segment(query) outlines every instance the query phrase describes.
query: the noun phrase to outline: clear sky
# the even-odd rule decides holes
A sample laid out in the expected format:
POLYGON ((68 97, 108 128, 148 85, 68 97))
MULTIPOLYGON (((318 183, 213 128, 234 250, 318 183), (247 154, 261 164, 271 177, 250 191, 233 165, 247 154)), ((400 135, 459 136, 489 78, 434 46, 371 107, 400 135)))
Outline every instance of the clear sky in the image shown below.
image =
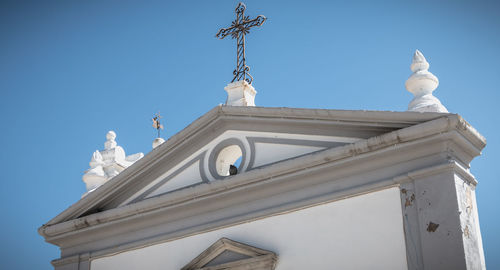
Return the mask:
MULTIPOLYGON (((225 102, 226 94, 223 88, 232 78, 236 51, 234 39, 215 39, 217 29, 231 25, 237 1, 50 1, 0 1, 0 104, 1 228, 0 254, 3 267, 11 269, 51 269, 50 260, 60 257, 58 248, 45 242, 37 232, 37 228, 77 201, 86 190, 81 178, 94 150, 103 148, 106 132, 113 129, 117 134, 117 141, 128 153, 149 152, 156 133, 149 122, 154 112, 161 111, 166 128, 163 137, 168 138, 217 105, 225 102)), ((251 67, 258 106, 335 109, 404 111, 412 98, 403 85, 411 72, 409 67, 414 49, 420 49, 430 63, 430 71, 440 79, 440 85, 434 93, 451 112, 460 114, 489 141, 482 155, 473 160, 471 172, 478 178, 477 199, 487 268, 500 270, 500 231, 498 154, 500 153, 498 115, 500 68, 500 2, 490 1, 267 1, 247 0, 247 14, 253 17, 263 13, 268 19, 263 26, 253 30, 247 38, 247 64, 251 67)))

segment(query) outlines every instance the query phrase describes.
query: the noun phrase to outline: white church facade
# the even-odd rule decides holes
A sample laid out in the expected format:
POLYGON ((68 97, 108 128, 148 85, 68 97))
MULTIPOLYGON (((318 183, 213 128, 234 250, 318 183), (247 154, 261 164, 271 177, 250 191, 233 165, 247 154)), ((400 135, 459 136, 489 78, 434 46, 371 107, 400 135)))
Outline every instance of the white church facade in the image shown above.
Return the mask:
MULTIPOLYGON (((445 113, 352 111, 229 106, 218 106, 57 216, 39 230, 46 240, 61 247, 61 258, 53 262, 55 269, 181 269, 212 245, 224 238, 270 252, 273 256, 272 268, 233 268, 243 269, 483 269, 484 265, 474 189, 477 182, 469 171, 469 164, 485 145, 484 138, 458 115, 445 113), (227 167, 241 155, 241 162, 236 175, 227 175, 227 167)), ((247 260, 257 257, 236 251, 221 249, 214 256, 225 254, 220 262, 231 263, 233 258, 247 260)), ((206 269, 206 264, 195 268, 184 269, 206 269)))
POLYGON ((227 85, 228 98, 226 104, 215 107, 166 141, 156 140, 150 153, 126 156, 124 150, 115 142, 116 134, 109 132, 104 150, 93 153, 89 169, 83 177, 88 190, 80 200, 38 229, 47 242, 60 246, 61 256, 51 262, 56 270, 102 270, 125 269, 169 270, 262 269, 290 270, 301 269, 485 269, 475 194, 476 180, 470 172, 470 161, 480 154, 486 143, 485 139, 459 115, 450 113, 432 94, 438 85, 438 79, 428 71, 429 65, 421 53, 416 51, 411 68, 413 72, 405 86, 416 96, 405 112, 310 109, 256 107, 254 101, 256 91, 246 80, 240 80, 227 85))

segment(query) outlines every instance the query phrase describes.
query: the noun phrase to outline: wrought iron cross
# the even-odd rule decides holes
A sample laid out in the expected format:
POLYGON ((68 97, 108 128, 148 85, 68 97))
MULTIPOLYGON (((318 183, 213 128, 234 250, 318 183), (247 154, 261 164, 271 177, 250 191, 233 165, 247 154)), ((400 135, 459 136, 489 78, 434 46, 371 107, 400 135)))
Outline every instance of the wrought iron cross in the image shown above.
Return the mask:
POLYGON ((255 19, 250 20, 249 17, 244 14, 246 7, 241 1, 235 9, 236 15, 236 20, 234 20, 229 28, 224 28, 220 29, 216 35, 216 38, 223 39, 230 34, 233 39, 237 39, 237 64, 236 68, 233 72, 234 76, 233 80, 231 82, 242 80, 244 80, 251 84, 253 80, 252 76, 248 73, 250 69, 245 62, 245 34, 248 34, 250 29, 255 26, 260 26, 266 21, 266 17, 262 15, 257 16, 255 19))

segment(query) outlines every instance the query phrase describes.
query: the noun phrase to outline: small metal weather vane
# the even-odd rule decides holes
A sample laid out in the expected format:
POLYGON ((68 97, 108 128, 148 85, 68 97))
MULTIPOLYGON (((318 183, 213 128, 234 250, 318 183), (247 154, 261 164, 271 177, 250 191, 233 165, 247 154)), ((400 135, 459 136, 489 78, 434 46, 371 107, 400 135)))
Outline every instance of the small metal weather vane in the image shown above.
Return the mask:
POLYGON ((224 28, 220 29, 216 35, 216 38, 223 39, 230 34, 232 38, 237 40, 237 68, 233 71, 234 77, 231 82, 242 80, 246 80, 250 85, 253 79, 252 76, 248 73, 250 69, 245 62, 245 35, 249 33, 249 30, 253 27, 262 25, 266 21, 266 17, 262 15, 257 16, 255 19, 250 20, 249 17, 244 14, 246 7, 241 1, 235 9, 236 15, 236 19, 232 23, 230 28, 224 28))
POLYGON ((153 125, 152 126, 157 130, 158 134, 158 138, 160 138, 160 130, 164 128, 162 124, 160 122, 161 116, 159 111, 158 113, 156 113, 152 119, 153 123, 153 125))

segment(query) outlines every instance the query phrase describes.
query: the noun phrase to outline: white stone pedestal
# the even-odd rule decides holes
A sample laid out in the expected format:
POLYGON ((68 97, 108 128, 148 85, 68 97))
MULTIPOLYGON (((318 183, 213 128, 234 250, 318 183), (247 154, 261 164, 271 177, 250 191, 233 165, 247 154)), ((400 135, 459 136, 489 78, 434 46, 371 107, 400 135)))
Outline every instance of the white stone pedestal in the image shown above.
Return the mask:
POLYGON ((229 84, 224 88, 228 95, 226 102, 226 106, 255 106, 254 100, 257 92, 256 91, 251 84, 243 80, 235 82, 229 84))
POLYGON ((164 139, 159 137, 160 138, 155 138, 152 144, 153 149, 157 147, 166 141, 164 139))

